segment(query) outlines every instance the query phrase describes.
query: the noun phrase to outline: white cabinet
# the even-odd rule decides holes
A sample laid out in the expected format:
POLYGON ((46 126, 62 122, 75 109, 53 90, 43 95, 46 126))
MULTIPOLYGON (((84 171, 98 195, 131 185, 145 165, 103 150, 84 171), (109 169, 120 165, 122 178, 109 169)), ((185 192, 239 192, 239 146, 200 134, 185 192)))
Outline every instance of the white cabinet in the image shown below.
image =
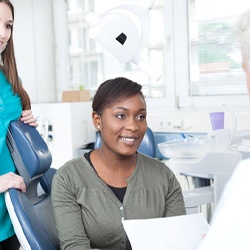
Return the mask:
POLYGON ((78 102, 74 103, 52 103, 32 104, 32 110, 34 115, 39 117, 44 121, 44 127, 46 122, 49 124, 52 131, 48 132, 52 140, 45 138, 46 141, 51 151, 52 155, 52 167, 57 168, 61 167, 65 162, 77 156, 78 156, 78 150, 81 146, 95 141, 95 129, 92 123, 92 113, 91 102, 78 102))

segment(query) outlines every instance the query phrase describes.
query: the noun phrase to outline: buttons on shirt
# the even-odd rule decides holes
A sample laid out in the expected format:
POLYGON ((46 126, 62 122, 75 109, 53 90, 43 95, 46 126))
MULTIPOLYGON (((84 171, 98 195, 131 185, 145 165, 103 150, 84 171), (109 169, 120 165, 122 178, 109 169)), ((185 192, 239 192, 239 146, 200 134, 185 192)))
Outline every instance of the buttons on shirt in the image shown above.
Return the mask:
POLYGON ((121 212, 121 221, 123 221, 125 217, 124 211, 124 207, 122 206, 119 207, 119 208, 121 212))

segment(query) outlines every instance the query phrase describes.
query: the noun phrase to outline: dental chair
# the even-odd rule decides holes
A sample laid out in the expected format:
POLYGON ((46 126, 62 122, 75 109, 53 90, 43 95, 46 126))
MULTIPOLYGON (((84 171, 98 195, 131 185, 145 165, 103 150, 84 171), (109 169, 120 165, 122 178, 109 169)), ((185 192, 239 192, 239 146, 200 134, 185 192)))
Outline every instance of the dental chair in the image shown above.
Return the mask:
POLYGON ((57 171, 51 168, 52 156, 46 144, 36 129, 20 121, 15 121, 10 123, 10 124, 7 136, 7 144, 18 172, 24 179, 26 186, 26 193, 22 193, 20 190, 13 188, 9 189, 5 194, 6 205, 10 215, 11 220, 13 224, 15 232, 23 250, 60 250, 51 202, 51 187, 53 175, 57 171))
MULTIPOLYGON (((153 132, 148 126, 147 129, 143 139, 138 150, 140 152, 153 158, 157 157, 156 156, 156 148, 155 137, 153 132)), ((100 147, 102 142, 100 134, 101 133, 97 133, 96 135, 96 139, 94 147, 95 149, 100 147)))

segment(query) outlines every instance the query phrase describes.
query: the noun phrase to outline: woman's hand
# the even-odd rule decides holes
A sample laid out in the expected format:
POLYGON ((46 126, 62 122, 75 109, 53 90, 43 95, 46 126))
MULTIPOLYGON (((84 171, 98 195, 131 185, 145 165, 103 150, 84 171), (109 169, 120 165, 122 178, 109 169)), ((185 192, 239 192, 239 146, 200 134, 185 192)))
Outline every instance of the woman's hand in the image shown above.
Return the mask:
POLYGON ((2 193, 6 191, 10 188, 15 188, 19 189, 23 192, 26 192, 26 188, 23 177, 20 176, 14 173, 10 172, 6 174, 0 176, 0 193, 2 193))
POLYGON ((29 124, 31 126, 37 127, 38 125, 37 120, 33 115, 31 110, 26 110, 22 111, 22 114, 20 120, 27 124, 29 124))

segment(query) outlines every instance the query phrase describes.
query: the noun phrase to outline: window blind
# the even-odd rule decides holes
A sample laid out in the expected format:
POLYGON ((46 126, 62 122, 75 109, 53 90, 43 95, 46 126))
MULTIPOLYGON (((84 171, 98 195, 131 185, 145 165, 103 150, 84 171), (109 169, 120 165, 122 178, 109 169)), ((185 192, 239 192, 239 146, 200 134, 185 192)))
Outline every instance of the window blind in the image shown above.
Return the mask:
POLYGON ((189 92, 190 96, 234 95, 246 94, 247 92, 245 75, 241 67, 241 59, 240 50, 233 30, 236 22, 241 14, 248 9, 249 3, 239 0, 233 0, 229 1, 221 0, 212 1, 202 0, 189 0, 189 7, 188 11, 189 53, 190 77, 190 81, 189 92))

